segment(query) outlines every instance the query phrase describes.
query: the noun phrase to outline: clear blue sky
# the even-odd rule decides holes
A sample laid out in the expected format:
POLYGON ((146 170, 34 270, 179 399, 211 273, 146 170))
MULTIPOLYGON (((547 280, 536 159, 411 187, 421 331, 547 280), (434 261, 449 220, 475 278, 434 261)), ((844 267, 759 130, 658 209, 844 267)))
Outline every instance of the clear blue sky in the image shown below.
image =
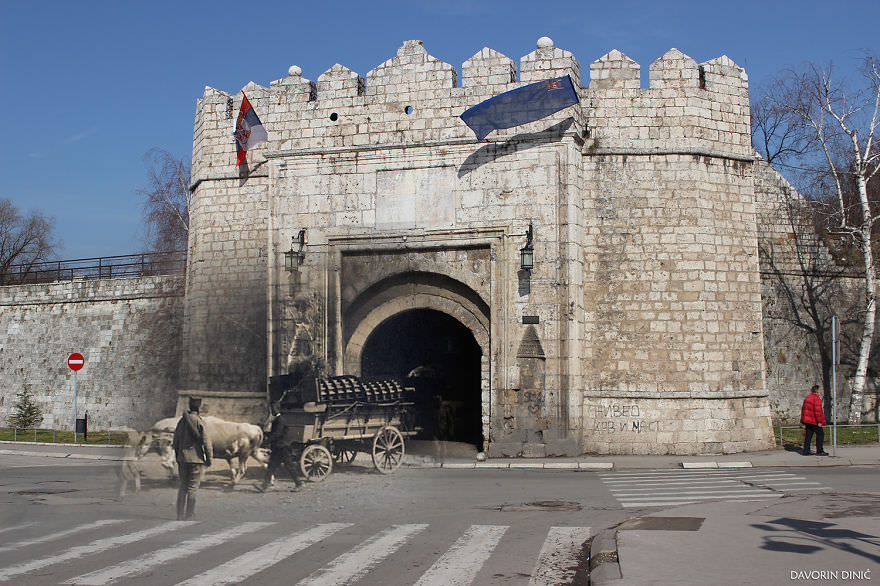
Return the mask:
POLYGON ((405 39, 421 39, 432 55, 457 67, 486 45, 518 61, 546 34, 557 46, 575 53, 585 74, 591 62, 616 47, 640 63, 645 76, 650 63, 674 46, 700 62, 725 54, 747 69, 753 86, 783 68, 810 61, 834 63, 849 70, 865 48, 879 52, 880 1, 858 1, 653 1, 385 0, 347 2, 263 1, 80 1, 29 2, 0 0, 0 65, 2 72, 3 133, 0 142, 0 198, 12 198, 23 210, 40 209, 55 217, 57 235, 64 241, 59 256, 67 259, 141 252, 141 201, 135 191, 146 184, 143 154, 154 146, 189 159, 195 103, 208 85, 234 94, 252 80, 262 85, 286 76, 289 65, 301 65, 305 77, 314 80, 337 61, 362 75, 393 55, 405 39))

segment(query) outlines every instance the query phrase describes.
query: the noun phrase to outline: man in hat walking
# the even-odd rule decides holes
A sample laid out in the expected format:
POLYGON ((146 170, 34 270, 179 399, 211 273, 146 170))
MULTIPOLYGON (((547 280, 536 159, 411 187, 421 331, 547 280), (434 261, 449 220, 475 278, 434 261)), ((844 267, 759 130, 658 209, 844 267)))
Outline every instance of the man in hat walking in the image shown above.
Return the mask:
POLYGON ((816 434, 816 455, 823 456, 829 455, 823 450, 824 433, 823 426, 826 426, 826 422, 821 398, 818 393, 819 385, 814 385, 811 389, 810 393, 805 399, 802 406, 801 421, 805 426, 805 439, 803 449, 803 455, 813 455, 810 451, 810 446, 813 434, 816 434))
POLYGON ((205 423, 199 414, 202 399, 190 396, 189 403, 189 411, 182 416, 175 429, 172 446, 178 463, 179 481, 179 487, 177 501, 177 520, 187 520, 193 518, 196 500, 196 494, 206 467, 210 467, 212 462, 212 443, 206 429, 205 423))

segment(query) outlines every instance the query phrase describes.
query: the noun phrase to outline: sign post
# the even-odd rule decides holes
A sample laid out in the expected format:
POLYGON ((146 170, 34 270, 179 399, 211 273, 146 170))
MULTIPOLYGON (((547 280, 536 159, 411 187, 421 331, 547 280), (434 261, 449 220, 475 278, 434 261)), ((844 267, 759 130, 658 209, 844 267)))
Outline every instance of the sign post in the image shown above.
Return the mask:
POLYGON ((77 371, 84 367, 84 357, 79 353, 72 353, 69 357, 67 363, 70 368, 74 371, 74 444, 77 440, 77 425, 78 421, 77 414, 77 371))
POLYGON ((832 315, 832 320, 832 411, 832 456, 837 457, 837 415, 836 410, 837 398, 836 394, 837 390, 836 374, 840 356, 839 355, 838 324, 836 315, 832 315))

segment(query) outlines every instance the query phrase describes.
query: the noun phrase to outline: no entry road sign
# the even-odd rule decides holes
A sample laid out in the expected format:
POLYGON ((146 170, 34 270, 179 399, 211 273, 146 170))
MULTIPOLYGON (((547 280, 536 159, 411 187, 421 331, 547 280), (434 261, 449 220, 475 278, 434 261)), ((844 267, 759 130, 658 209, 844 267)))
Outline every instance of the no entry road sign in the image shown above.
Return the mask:
POLYGON ((84 367, 84 357, 78 353, 74 353, 69 356, 68 361, 68 365, 72 370, 77 371, 84 367))

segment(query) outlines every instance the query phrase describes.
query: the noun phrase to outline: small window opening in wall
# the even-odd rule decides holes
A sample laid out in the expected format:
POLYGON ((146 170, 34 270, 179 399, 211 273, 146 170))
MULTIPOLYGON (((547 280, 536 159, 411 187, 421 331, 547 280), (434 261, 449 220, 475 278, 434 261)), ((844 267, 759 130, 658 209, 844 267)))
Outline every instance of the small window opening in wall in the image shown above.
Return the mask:
POLYGON ((338 120, 338 113, 334 112, 330 114, 330 120, 335 122, 336 121, 338 120))
POLYGON ((411 105, 407 105, 404 110, 407 115, 411 115, 413 113, 414 109, 411 105))

